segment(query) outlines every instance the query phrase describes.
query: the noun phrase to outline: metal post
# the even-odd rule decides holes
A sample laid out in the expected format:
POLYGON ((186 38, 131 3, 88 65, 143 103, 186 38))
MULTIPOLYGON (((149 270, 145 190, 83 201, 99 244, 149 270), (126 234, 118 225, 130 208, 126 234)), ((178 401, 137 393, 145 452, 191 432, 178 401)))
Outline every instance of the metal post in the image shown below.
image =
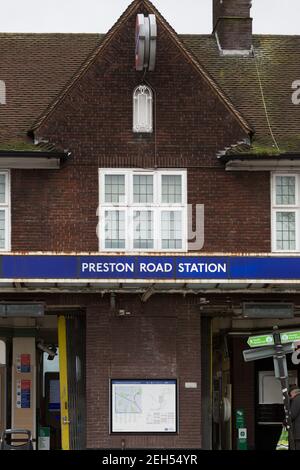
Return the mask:
POLYGON ((70 446, 69 411, 68 385, 67 358, 67 339, 66 320, 65 316, 60 315, 58 318, 58 335, 59 357, 59 364, 60 374, 59 378, 60 382, 60 391, 61 413, 61 430, 62 450, 70 450, 70 446))
POLYGON ((275 349, 275 357, 277 361, 278 367, 279 377, 281 384, 283 399, 284 408, 285 414, 285 420, 287 427, 289 435, 289 446, 290 450, 295 450, 295 446, 291 416, 290 405, 290 400, 288 390, 289 387, 288 374, 285 366, 286 362, 286 355, 283 349, 281 342, 280 334, 276 325, 273 333, 275 349))

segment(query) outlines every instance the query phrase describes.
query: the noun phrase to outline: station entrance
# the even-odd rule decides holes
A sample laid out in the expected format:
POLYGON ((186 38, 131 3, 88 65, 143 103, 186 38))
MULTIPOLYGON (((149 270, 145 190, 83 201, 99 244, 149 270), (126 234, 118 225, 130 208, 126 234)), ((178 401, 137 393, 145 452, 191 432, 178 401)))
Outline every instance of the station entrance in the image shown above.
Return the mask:
MULTIPOLYGON (((272 330, 275 323, 282 330, 298 330, 300 326, 300 319, 296 317, 289 320, 276 320, 260 319, 252 320, 215 317, 212 321, 212 398, 211 402, 212 412, 212 448, 222 450, 236 449, 261 450, 275 450, 282 428, 284 413, 280 381, 275 377, 273 357, 246 363, 243 357, 243 351, 249 349, 247 342, 249 336, 262 334, 272 330), (246 439, 239 439, 241 428, 246 430, 246 439)), ((287 354, 287 365, 290 385, 300 385, 300 365, 294 361, 292 355, 287 354)))
MULTIPOLYGON (((0 318, 0 432, 9 429, 26 429, 31 432, 34 449, 40 450, 79 449, 85 448, 85 317, 79 313, 61 314, 52 313, 36 318, 20 317, 0 318)), ((12 445, 24 444, 27 435, 13 434, 8 443, 12 445)))

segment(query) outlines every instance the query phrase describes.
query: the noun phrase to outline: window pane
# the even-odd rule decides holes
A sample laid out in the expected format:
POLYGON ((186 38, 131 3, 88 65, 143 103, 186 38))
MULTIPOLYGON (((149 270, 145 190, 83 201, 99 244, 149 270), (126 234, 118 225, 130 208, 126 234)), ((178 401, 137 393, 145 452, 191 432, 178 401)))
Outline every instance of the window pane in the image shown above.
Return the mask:
POLYGON ((134 248, 141 249, 146 249, 153 248, 153 215, 152 211, 134 211, 134 248))
POLYGON ((295 212, 276 212, 276 245, 277 249, 284 250, 296 250, 296 241, 295 216, 295 212))
POLYGON ((4 210, 0 210, 0 249, 4 249, 5 247, 5 212, 4 210))
POLYGON ((0 174, 0 203, 4 203, 6 202, 5 197, 5 179, 6 179, 4 174, 0 174))
POLYGON ((124 203, 125 201, 125 175, 105 175, 105 202, 110 203, 108 202, 115 203, 124 203))
POLYGON ((162 203, 181 203, 182 201, 182 180, 181 176, 177 175, 162 175, 162 203))
POLYGON ((134 175, 133 180, 133 199, 135 203, 152 203, 153 201, 153 176, 151 175, 134 175))
POLYGON ((135 90, 133 100, 133 130, 136 132, 152 132, 152 92, 147 86, 141 85, 135 90))
POLYGON ((276 204, 280 205, 284 205, 295 204, 295 177, 293 176, 276 176, 276 204))
POLYGON ((182 249, 182 216, 181 212, 177 211, 162 211, 161 216, 161 227, 162 249, 182 249))
POLYGON ((111 248, 120 249, 125 248, 125 211, 105 211, 105 248, 111 248))

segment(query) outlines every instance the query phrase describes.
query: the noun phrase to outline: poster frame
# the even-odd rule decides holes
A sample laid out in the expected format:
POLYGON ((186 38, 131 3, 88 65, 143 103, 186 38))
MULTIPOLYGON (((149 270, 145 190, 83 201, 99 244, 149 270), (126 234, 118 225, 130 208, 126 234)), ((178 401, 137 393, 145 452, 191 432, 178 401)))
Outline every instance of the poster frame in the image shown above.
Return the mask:
POLYGON ((174 435, 178 434, 179 406, 179 383, 178 379, 173 377, 165 378, 146 378, 144 377, 134 378, 109 378, 109 409, 110 413, 109 424, 109 433, 115 435, 174 435), (152 382, 175 382, 175 431, 114 431, 113 428, 113 395, 112 397, 113 389, 113 382, 120 382, 139 381, 152 382))

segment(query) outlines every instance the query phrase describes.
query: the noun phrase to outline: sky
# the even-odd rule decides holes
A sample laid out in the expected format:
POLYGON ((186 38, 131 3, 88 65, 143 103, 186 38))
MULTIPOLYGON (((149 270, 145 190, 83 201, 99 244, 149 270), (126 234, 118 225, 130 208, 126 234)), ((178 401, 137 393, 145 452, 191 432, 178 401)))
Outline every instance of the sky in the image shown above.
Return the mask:
MULTIPOLYGON (((130 0, 1 0, 0 32, 90 32, 105 33, 114 23, 131 2, 130 0)), ((300 0, 253 0, 251 13, 253 18, 253 33, 268 34, 300 34, 300 0)), ((152 0, 153 3, 178 33, 206 34, 212 31, 211 19, 212 0, 152 0)))

